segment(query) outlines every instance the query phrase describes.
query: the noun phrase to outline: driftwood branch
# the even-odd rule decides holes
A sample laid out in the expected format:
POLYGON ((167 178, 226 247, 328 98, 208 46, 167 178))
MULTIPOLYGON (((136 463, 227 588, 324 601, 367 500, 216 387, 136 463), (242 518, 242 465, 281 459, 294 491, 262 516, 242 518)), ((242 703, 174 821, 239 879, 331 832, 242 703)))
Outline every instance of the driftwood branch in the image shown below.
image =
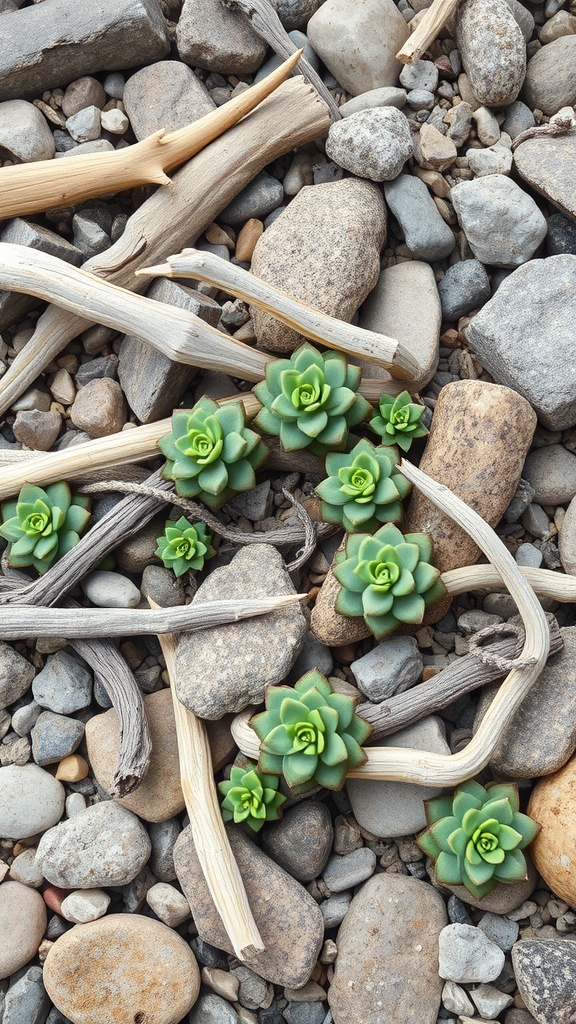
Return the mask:
POLYGON ((267 97, 288 77, 302 53, 294 48, 294 53, 277 69, 259 83, 214 111, 178 130, 167 134, 163 129, 134 145, 115 151, 75 155, 64 160, 46 160, 0 168, 0 219, 25 216, 56 207, 72 204, 104 194, 114 193, 143 184, 171 185, 167 173, 190 158, 236 123, 267 97))
MULTIPOLYGON (((195 714, 183 706, 177 697, 174 684, 176 673, 175 655, 176 643, 174 635, 170 633, 158 636, 170 678, 180 764, 181 785, 195 848, 209 891, 237 957, 244 959, 250 959, 265 949, 250 907, 242 878, 230 846, 221 815, 214 779, 211 754, 205 725, 195 714)), ((151 608, 159 608, 150 598, 151 608)))
POLYGON ((405 64, 413 63, 420 59, 437 36, 445 23, 454 13, 458 5, 459 0, 433 0, 432 4, 426 11, 422 19, 396 55, 396 59, 405 64))

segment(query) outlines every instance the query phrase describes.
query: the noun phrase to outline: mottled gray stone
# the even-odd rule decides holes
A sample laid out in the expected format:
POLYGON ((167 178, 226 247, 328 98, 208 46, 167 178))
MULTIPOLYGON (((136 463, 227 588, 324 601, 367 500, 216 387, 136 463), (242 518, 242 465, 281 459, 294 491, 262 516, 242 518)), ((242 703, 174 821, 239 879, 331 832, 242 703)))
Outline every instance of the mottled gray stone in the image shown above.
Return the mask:
POLYGON ((471 925, 455 923, 448 925, 439 933, 439 961, 438 968, 440 977, 460 983, 487 982, 495 980, 501 972, 505 961, 504 952, 479 929, 471 925))
POLYGON ((360 177, 379 182, 392 180, 400 174, 406 160, 412 156, 414 148, 408 120, 395 106, 388 106, 360 111, 336 122, 331 125, 326 143, 326 154, 342 167, 360 177))
POLYGON ((22 99, 13 99, 0 104, 0 152, 22 163, 51 159, 55 152, 55 145, 52 133, 44 116, 36 106, 22 99))
POLYGON ((505 0, 509 8, 521 30, 525 42, 529 41, 534 30, 535 22, 533 15, 527 9, 519 0, 505 0))
POLYGON ((58 436, 62 423, 61 415, 58 411, 24 410, 18 413, 12 427, 14 435, 23 445, 32 450, 47 451, 52 447, 58 436))
MULTIPOLYGON (((218 719, 228 712, 237 712, 249 705, 263 701, 265 686, 280 683, 286 676, 302 646, 307 629, 306 619, 299 604, 295 603, 269 614, 180 636, 176 652, 176 689, 181 702, 203 718, 218 719)), ((284 566, 281 554, 270 545, 249 545, 237 553, 229 565, 213 571, 197 591, 194 602, 250 597, 254 598, 296 593, 284 566)))
POLYGON ((505 119, 502 128, 510 137, 513 140, 522 132, 535 125, 534 115, 528 106, 520 100, 516 100, 505 110, 505 119))
POLYGON ((364 881, 372 875, 376 866, 376 855, 367 847, 362 847, 342 856, 335 854, 328 860, 323 875, 324 880, 331 892, 337 893, 350 889, 364 881))
POLYGON ((282 23, 287 31, 298 28, 309 20, 322 4, 324 0, 275 0, 275 7, 282 23))
POLYGON ((7 707, 24 696, 31 684, 35 674, 35 668, 11 646, 1 641, 0 646, 0 709, 7 707))
POLYGON ((66 124, 66 129, 75 141, 80 144, 93 141, 99 138, 101 131, 101 113, 98 107, 91 105, 80 110, 67 119, 66 124))
POLYGON ((259 483, 252 490, 234 495, 227 503, 228 507, 253 522, 257 522, 272 514, 274 496, 269 479, 259 483))
POLYGON ((384 187, 386 201, 397 220, 404 235, 406 244, 414 258, 432 262, 448 256, 453 250, 455 243, 454 236, 449 226, 442 218, 424 182, 417 178, 406 174, 402 174, 393 181, 386 183, 384 187))
POLYGON ((543 558, 542 552, 538 549, 534 547, 531 543, 527 542, 520 545, 515 552, 515 561, 520 565, 532 568, 540 568, 542 564, 543 558))
POLYGON ((492 107, 506 106, 516 99, 523 83, 526 67, 526 50, 522 32, 505 0, 464 0, 457 9, 455 17, 456 39, 464 67, 474 94, 480 103, 492 107))
POLYGON ((330 814, 324 803, 307 800, 286 811, 279 823, 266 828, 263 838, 264 848, 270 857, 297 880, 306 883, 318 877, 322 872, 330 853, 334 836, 330 814))
POLYGON ((25 973, 12 982, 6 994, 4 1013, 1 1024, 44 1024, 51 1003, 43 984, 43 972, 41 967, 33 966, 27 969, 25 973))
MULTIPOLYGON (((14 218, 7 223, 0 236, 0 242, 21 245, 44 252, 57 257, 74 266, 80 266, 84 258, 82 252, 70 242, 48 229, 20 218, 14 218)), ((32 309, 39 304, 35 297, 11 291, 0 290, 0 330, 17 323, 32 309)))
POLYGON ((378 703, 393 695, 404 691, 415 684, 421 678, 423 663, 415 637, 391 637, 378 645, 365 655, 351 663, 351 669, 360 690, 369 700, 378 703))
MULTIPOLYGON (((574 234, 574 221, 576 217, 576 197, 573 185, 573 170, 576 157, 576 134, 572 131, 558 137, 543 137, 527 140, 519 145, 514 154, 515 167, 519 174, 530 186, 543 195, 569 217, 574 234)), ((556 251, 574 251, 573 247, 556 251)))
POLYGON ((41 766, 56 763, 76 750, 81 743, 84 733, 84 724, 76 719, 49 711, 45 711, 40 714, 31 732, 32 754, 35 762, 41 766))
POLYGON ((548 231, 546 239, 546 254, 550 256, 564 254, 568 253, 576 255, 576 222, 560 214, 556 213, 551 216, 548 220, 548 231))
POLYGON ((223 209, 219 216, 219 220, 233 227, 239 227, 252 218, 263 219, 281 204, 284 196, 283 186, 279 180, 263 170, 223 209))
POLYGON ((320 909, 324 919, 325 929, 336 927, 341 924, 349 908, 352 898, 351 892, 343 892, 334 894, 320 904, 320 909))
POLYGON ((534 499, 542 505, 557 505, 570 502, 576 494, 576 455, 569 451, 560 444, 553 444, 535 450, 529 453, 524 466, 523 475, 534 489, 534 499))
POLYGON ((149 865, 152 872, 159 882, 172 882, 176 877, 173 859, 173 851, 175 843, 181 831, 181 826, 178 818, 171 818, 162 822, 153 822, 148 825, 148 831, 152 847, 149 865))
POLYGON ((140 141, 162 128, 168 133, 182 128, 214 110, 216 105, 205 86, 189 67, 180 62, 171 60, 157 62, 141 69, 129 78, 123 90, 123 102, 136 138, 140 141))
POLYGON ((468 150, 466 154, 468 161, 468 165, 470 169, 476 177, 481 177, 496 174, 509 175, 512 165, 512 154, 510 148, 500 144, 496 144, 486 149, 479 149, 473 148, 468 150))
POLYGON ((195 1005, 187 1017, 188 1024, 238 1024, 238 1015, 232 1005, 225 999, 213 992, 206 992, 200 995, 195 1005))
POLYGON ((450 322, 456 321, 471 310, 482 306, 490 297, 490 284, 488 275, 482 263, 477 260, 464 260, 450 267, 438 285, 438 290, 442 307, 443 319, 450 322))
POLYGON ((360 94, 350 99, 339 107, 339 112, 342 117, 346 118, 360 111, 382 107, 396 107, 400 109, 405 105, 406 99, 406 90, 392 86, 370 90, 360 94))
POLYGON ((563 430, 576 424, 576 371, 573 360, 574 326, 576 319, 576 296, 574 290, 574 277, 576 273, 576 255, 560 255, 541 260, 534 260, 516 270, 503 281, 496 293, 473 319, 465 332, 471 348, 496 381, 516 390, 529 401, 544 426, 552 430, 563 430))
POLYGON ((89 258, 106 250, 112 245, 110 237, 100 224, 95 221, 90 215, 89 210, 73 215, 73 232, 74 244, 83 254, 84 258, 89 258))
POLYGON ((517 938, 519 930, 518 923, 498 914, 492 912, 488 912, 483 915, 478 924, 478 928, 493 942, 506 952, 510 951, 517 938))
POLYGON ((481 262, 499 267, 516 267, 529 260, 546 235, 546 220, 533 199, 512 180, 501 174, 490 174, 474 180, 461 182, 451 190, 451 199, 460 224, 464 231, 473 253, 481 262))
POLYGON ((333 658, 330 648, 321 643, 317 639, 312 632, 308 632, 302 648, 287 677, 287 681, 292 685, 296 682, 306 673, 315 669, 327 677, 331 674, 333 667, 333 658))
POLYGON ((29 734, 42 710, 40 706, 33 700, 31 702, 16 709, 12 715, 11 726, 14 731, 20 736, 25 736, 29 734))
POLYGON ((60 651, 48 656, 45 666, 35 677, 32 686, 33 697, 41 707, 60 714, 68 714, 86 707, 90 704, 92 693, 92 676, 83 661, 65 651, 60 651))
POLYGON ((547 44, 537 51, 528 63, 524 85, 523 94, 526 103, 533 109, 541 109, 547 116, 552 116, 565 106, 573 106, 576 101, 576 78, 574 71, 576 56, 576 35, 565 35, 547 44))
POLYGON ((515 944, 512 951, 512 961, 519 990, 526 1006, 540 1024, 571 1024, 576 1015, 576 943, 562 938, 526 938, 515 944))
POLYGON ((427 60, 418 60, 411 64, 404 65, 400 73, 399 79, 402 86, 408 90, 425 90, 434 92, 438 84, 439 72, 434 62, 427 60))
POLYGON ((176 39, 179 55, 185 63, 225 74, 244 74, 254 72, 263 61, 266 51, 266 44, 252 29, 247 18, 240 12, 229 10, 218 0, 185 0, 177 28, 176 39))

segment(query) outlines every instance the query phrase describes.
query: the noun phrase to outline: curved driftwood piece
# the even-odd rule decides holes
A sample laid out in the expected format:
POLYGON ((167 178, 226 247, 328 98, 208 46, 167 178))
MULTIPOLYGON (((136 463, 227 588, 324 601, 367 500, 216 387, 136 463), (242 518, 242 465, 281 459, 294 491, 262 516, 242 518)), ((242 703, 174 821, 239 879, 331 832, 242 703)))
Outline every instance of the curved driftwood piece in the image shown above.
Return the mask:
MULTIPOLYGON (((177 248, 190 244, 255 175, 274 159, 325 134, 331 123, 328 109, 311 86, 300 77, 282 83, 270 96, 224 134, 207 146, 175 174, 169 187, 160 189, 131 216, 122 237, 105 252, 91 258, 83 268, 118 285, 137 291, 145 290, 145 280, 134 277, 134 271, 143 266, 163 259, 177 248)), ((92 325, 89 319, 50 306, 39 319, 33 335, 0 380, 0 414, 6 411, 68 343, 92 325)))
POLYGON ((445 23, 454 13, 460 0, 433 0, 432 5, 426 10, 422 19, 396 55, 396 59, 405 64, 413 63, 420 59, 437 36, 445 23))
POLYGON ((263 80, 217 109, 183 128, 167 134, 162 129, 136 144, 119 150, 79 155, 61 160, 46 160, 0 168, 0 219, 25 216, 56 207, 75 203, 104 194, 114 193, 143 184, 170 185, 167 173, 190 158, 236 123, 275 90, 289 75, 303 52, 294 48, 294 52, 282 65, 263 80))
MULTIPOLYGON (((173 633, 158 636, 166 662, 174 711, 180 768, 180 779, 196 853, 212 899, 237 957, 243 960, 253 958, 265 948, 250 908, 242 877, 231 849, 222 818, 214 778, 211 754, 205 725, 195 714, 181 704, 176 694, 174 683, 176 672, 175 652, 176 642, 173 633)), ((149 599, 152 609, 159 606, 149 599)))

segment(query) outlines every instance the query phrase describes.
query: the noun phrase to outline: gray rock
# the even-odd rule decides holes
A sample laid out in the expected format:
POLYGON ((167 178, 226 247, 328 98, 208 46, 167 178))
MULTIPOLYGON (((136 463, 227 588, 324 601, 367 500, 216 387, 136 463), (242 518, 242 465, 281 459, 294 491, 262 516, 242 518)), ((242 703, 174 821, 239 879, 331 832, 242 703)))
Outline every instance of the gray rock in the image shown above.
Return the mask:
POLYGON ((474 1007, 467 994, 463 988, 452 981, 446 981, 442 991, 442 1004, 445 1009, 451 1013, 462 1015, 468 1015, 474 1012, 474 1007))
POLYGON ((512 950, 512 961, 519 990, 526 1006, 540 1024, 570 1024, 576 1013, 576 946, 573 942, 558 938, 526 938, 517 943, 512 950))
POLYGON ((558 255, 567 253, 576 254, 576 222, 568 219, 560 214, 553 214, 548 220, 548 231, 546 239, 546 255, 558 255))
POLYGON ((145 829, 136 815, 111 799, 91 806, 83 812, 45 832, 37 848, 37 860, 44 877, 52 884, 70 889, 88 889, 125 885, 135 878, 147 862, 151 851, 151 844, 145 829))
MULTIPOLYGON (((571 174, 576 154, 576 135, 572 132, 556 137, 549 136, 526 140, 520 144, 514 154, 515 167, 520 175, 530 186, 543 195, 569 217, 572 228, 572 238, 574 233, 574 221, 576 217, 576 201, 571 174)), ((557 250, 572 252, 574 242, 570 247, 557 250)))
POLYGON ((392 106, 364 110, 333 123, 329 131, 326 147, 327 155, 345 169, 358 176, 376 181, 389 181, 397 177, 406 161, 413 153, 413 145, 408 121, 404 114, 392 106))
POLYGON ((432 262, 447 257, 452 251, 455 244, 454 236, 450 228, 442 218, 424 182, 410 175, 402 174, 392 182, 385 184, 384 188, 386 200, 392 212, 396 218, 404 235, 406 244, 414 258, 432 262))
POLYGON ((111 239, 105 230, 96 222, 91 218, 87 212, 83 212, 74 215, 73 220, 73 231, 74 245, 83 253, 84 257, 89 258, 102 252, 109 248, 111 244, 111 239))
POLYGON ((534 30, 535 25, 535 21, 533 16, 519 0, 506 0, 507 5, 520 28, 525 42, 530 40, 534 30))
POLYGON ((322 1024, 325 1020, 325 1011, 321 1002, 298 1002, 290 1002, 284 1013, 284 1020, 289 1024, 322 1024))
POLYGON ((138 142, 162 128, 169 133, 182 128, 214 110, 216 106, 206 87, 188 66, 176 60, 157 62, 141 69, 129 78, 123 90, 123 102, 133 130, 138 142))
POLYGON ((512 180, 498 173, 469 181, 463 181, 452 188, 451 199, 460 224, 475 256, 483 263, 501 267, 516 267, 529 260, 546 235, 546 220, 533 199, 512 180))
POLYGON ((438 69, 432 61, 426 60, 417 60, 412 64, 408 64, 403 67, 399 77, 401 85, 407 90, 425 90, 434 93, 437 87, 439 74, 438 69))
POLYGON ((125 87, 125 80, 124 75, 119 72, 112 72, 104 77, 103 86, 106 96, 116 99, 122 100, 125 87))
POLYGON ((55 825, 60 819, 64 810, 65 800, 65 790, 61 783, 50 774, 35 764, 11 765, 0 768, 0 783, 2 795, 2 801, 0 805, 0 836, 12 839, 22 839, 39 834, 55 825))
POLYGON ((301 650, 287 677, 287 681, 292 685, 308 672, 315 669, 327 677, 331 675, 333 667, 333 660, 330 648, 321 643, 317 639, 312 632, 308 632, 301 650))
POLYGON ((371 701, 378 703, 393 695, 404 691, 420 680, 423 664, 416 640, 412 637, 393 637, 379 644, 365 655, 353 662, 350 667, 359 689, 371 701))
POLYGON ((438 968, 440 977, 460 983, 481 982, 489 982, 495 980, 501 972, 505 961, 504 952, 479 929, 470 925, 454 923, 443 928, 439 936, 439 963, 438 968))
POLYGON ((505 118, 502 128, 510 137, 513 140, 522 132, 535 125, 534 115, 528 106, 520 100, 516 100, 505 110, 505 118))
MULTIPOLYGON (((320 62, 307 37, 303 32, 297 31, 290 31, 289 37, 298 49, 303 48, 303 56, 317 73, 320 73, 320 62)), ((256 84, 281 65, 282 59, 278 54, 273 53, 261 66, 253 79, 253 84, 256 84)))
POLYGON ((184 603, 184 592, 182 581, 177 579, 171 571, 166 569, 162 566, 148 565, 143 570, 141 591, 144 597, 150 596, 162 607, 174 607, 184 603))
POLYGON ((488 146, 498 143, 501 134, 498 121, 494 112, 487 107, 481 106, 474 111, 472 115, 476 123, 478 136, 483 145, 488 146))
POLYGON ((151 843, 152 849, 149 865, 152 872, 158 881, 168 883, 174 880, 176 876, 173 859, 173 851, 175 843, 181 831, 181 826, 178 818, 171 818, 162 822, 153 822, 148 825, 148 831, 151 843))
POLYGON ((543 540, 548 540, 551 535, 551 525, 548 516, 540 505, 534 503, 530 504, 522 517, 522 524, 525 528, 533 537, 537 537, 543 540))
POLYGON ((270 481, 266 480, 259 484, 252 490, 247 492, 243 492, 233 496, 227 504, 229 508, 231 508, 237 513, 244 516, 253 522, 257 522, 272 514, 273 497, 270 481))
POLYGON ((223 223, 235 227, 239 227, 252 218, 262 219, 278 207, 282 202, 284 195, 282 184, 278 180, 267 172, 263 171, 254 178, 220 213, 219 218, 223 223))
POLYGON ((570 502, 576 494, 576 455, 569 451, 560 444, 553 444, 533 451, 527 457, 523 473, 524 476, 534 489, 534 499, 542 505, 557 505, 570 502))
POLYGON ((99 570, 94 570, 82 579, 82 588, 87 598, 96 606, 102 608, 136 608, 140 602, 141 593, 132 581, 116 572, 99 570))
POLYGON ((352 98, 339 107, 339 112, 342 117, 346 118, 361 111, 381 107, 396 107, 400 109, 403 107, 406 101, 406 90, 392 86, 370 90, 360 94, 352 98))
POLYGON ((41 707, 34 701, 31 701, 30 703, 16 709, 12 716, 11 725, 12 729, 20 736, 25 736, 29 734, 42 711, 41 707))
POLYGON ((92 676, 84 662, 63 650, 48 656, 44 667, 36 676, 32 685, 32 691, 35 700, 41 707, 57 713, 66 715, 85 708, 90 704, 92 693, 92 676))
POLYGON ((381 1024, 393 1021, 404 1024, 435 1024, 440 1006, 442 982, 438 975, 438 936, 447 919, 444 903, 438 892, 422 881, 395 874, 382 873, 371 878, 354 898, 337 936, 338 953, 333 981, 329 990, 329 1002, 335 1024, 381 1024))
POLYGON ((480 103, 492 107, 507 106, 516 99, 523 83, 526 69, 526 51, 522 32, 505 0, 465 0, 457 9, 455 17, 455 36, 465 70, 473 92, 480 103))
POLYGON ((177 27, 176 41, 180 58, 187 64, 226 74, 244 74, 253 72, 260 66, 266 53, 266 44, 251 28, 247 18, 239 12, 229 10, 218 0, 185 0, 177 27))
POLYGON ((275 0, 275 7, 279 17, 285 29, 290 32, 291 30, 296 29, 307 22, 322 4, 323 0, 275 0))
MULTIPOLYGON (((440 794, 441 790, 434 787, 427 787, 399 782, 358 779, 349 778, 345 784, 357 823, 374 835, 385 838, 413 834, 426 826, 424 801, 440 794)), ((445 739, 443 722, 438 718, 431 716, 380 741, 379 746, 390 746, 433 751, 437 753, 450 754, 450 749, 445 739)))
POLYGON ((45 711, 40 714, 31 732, 32 750, 34 761, 41 766, 56 763, 76 750, 80 744, 84 735, 84 724, 76 719, 49 711, 45 711))
POLYGON ((40 4, 20 10, 10 19, 3 19, 0 31, 0 99, 33 98, 42 95, 43 91, 96 71, 116 70, 154 62, 167 54, 170 47, 167 27, 157 0, 119 0, 112 5, 98 0, 85 9, 82 5, 70 6, 68 0, 51 0, 49 7, 40 4))
POLYGON ((99 108, 93 105, 83 108, 66 120, 66 129, 75 141, 81 144, 95 140, 99 138, 101 131, 101 114, 99 108))
POLYGON ((353 895, 349 892, 342 892, 333 895, 319 905, 324 921, 325 928, 328 929, 339 926, 343 920, 349 908, 353 895))
POLYGON ((531 484, 526 480, 521 477, 515 493, 504 515, 504 519, 509 523, 517 523, 530 505, 535 495, 535 491, 531 484))
POLYGON ((574 63, 576 59, 576 35, 565 35, 547 44, 537 51, 528 63, 524 85, 523 95, 526 102, 532 109, 541 109, 547 116, 552 116, 565 106, 573 106, 576 101, 576 80, 574 74, 574 63))
POLYGON ((31 684, 35 674, 35 669, 28 661, 8 644, 0 642, 0 710, 7 707, 24 696, 31 684))
POLYGON ((112 143, 105 139, 98 139, 93 141, 73 146, 66 151, 56 152, 55 158, 63 158, 91 153, 111 152, 115 149, 112 143))
POLYGON ((543 557, 542 552, 530 543, 522 543, 515 552, 515 559, 518 565, 534 568, 538 568, 542 565, 543 557))
MULTIPOLYGON (((246 836, 236 829, 228 829, 228 836, 245 885, 250 906, 264 943, 265 949, 254 962, 260 976, 273 983, 297 989, 305 984, 314 968, 322 941, 324 928, 322 915, 316 903, 303 887, 260 851, 246 836)), ((187 827, 181 834, 174 848, 174 862, 181 887, 190 905, 195 924, 202 940, 232 954, 232 947, 211 898, 197 858, 190 831, 187 827)))
POLYGON ((29 449, 41 451, 48 451, 56 441, 62 424, 62 419, 60 413, 56 411, 24 410, 18 413, 12 427, 15 438, 29 449))
POLYGON ((449 267, 444 277, 438 284, 438 290, 442 307, 443 320, 450 322, 456 321, 471 310, 482 306, 490 297, 490 282, 483 264, 476 260, 464 260, 449 267))
POLYGON ((238 1024, 238 1015, 236 1011, 227 1000, 212 992, 201 994, 187 1017, 188 1024, 238 1024))
POLYGON ((518 936, 519 928, 518 923, 498 914, 488 912, 483 915, 478 924, 478 928, 493 942, 497 945, 505 952, 511 950, 518 936))
MULTIPOLYGON (((176 673, 178 697, 184 705, 206 719, 216 719, 231 711, 236 712, 253 703, 261 703, 266 686, 281 683, 291 667, 303 643, 307 628, 306 620, 300 605, 296 603, 272 613, 235 623, 180 636, 176 652, 176 673)), ((281 554, 270 545, 250 545, 238 552, 229 565, 213 571, 196 592, 194 603, 244 597, 248 592, 253 598, 295 593, 294 587, 284 568, 281 554)))
MULTIPOLYGON (((74 266, 79 266, 83 261, 83 255, 81 251, 65 239, 46 228, 31 223, 21 218, 14 218, 7 223, 0 236, 0 242, 21 245, 44 252, 57 257, 74 266)), ((17 323, 32 309, 38 304, 38 300, 32 296, 10 291, 0 290, 0 330, 17 323)))
POLYGON ((268 855, 286 871, 299 881, 307 883, 321 875, 330 853, 334 836, 330 814, 324 803, 307 800, 286 811, 281 821, 265 830, 263 846, 268 855))
POLYGON ((565 370, 571 363, 573 352, 573 332, 576 315, 576 298, 573 291, 576 255, 561 255, 533 261, 515 271, 500 286, 496 294, 473 319, 465 332, 471 348, 478 356, 482 364, 498 383, 507 385, 522 394, 534 408, 542 424, 550 430, 562 430, 576 424, 576 380, 565 370))
MULTIPOLYGON (((354 178, 302 188, 289 205, 261 236, 254 249, 251 270, 256 276, 330 315, 349 322, 377 281, 380 269, 380 251, 386 237, 386 213, 381 191, 372 183, 354 178)), ((259 346, 274 352, 291 352, 304 341, 303 337, 268 314, 250 307, 259 346)))
POLYGON ((54 156, 55 150, 54 138, 46 120, 38 108, 22 99, 15 99, 0 103, 0 147, 15 158, 17 162, 29 162, 50 159, 54 156))
POLYGON ((476 177, 497 174, 508 175, 512 166, 512 154, 510 149, 503 145, 496 144, 488 149, 469 149, 466 154, 468 161, 469 167, 476 177))
POLYGON ((364 881, 372 875, 376 866, 376 855, 367 847, 362 847, 343 856, 334 854, 328 861, 324 871, 324 880, 331 892, 336 893, 350 889, 364 881))
POLYGON ((431 110, 434 105, 434 93, 421 89, 414 89, 407 94, 407 104, 414 110, 431 110))
POLYGON ((504 993, 494 986, 484 983, 471 990, 471 997, 483 1019, 495 1019, 500 1013, 514 1002, 513 997, 504 993))
POLYGON ((12 982, 6 994, 4 1013, 1 1024, 44 1024, 51 1003, 43 984, 43 972, 41 967, 31 966, 22 975, 12 982))
POLYGON ((95 78, 91 76, 84 76, 70 83, 65 90, 62 100, 62 112, 67 119, 84 109, 93 106, 101 111, 106 104, 106 93, 102 84, 95 78))

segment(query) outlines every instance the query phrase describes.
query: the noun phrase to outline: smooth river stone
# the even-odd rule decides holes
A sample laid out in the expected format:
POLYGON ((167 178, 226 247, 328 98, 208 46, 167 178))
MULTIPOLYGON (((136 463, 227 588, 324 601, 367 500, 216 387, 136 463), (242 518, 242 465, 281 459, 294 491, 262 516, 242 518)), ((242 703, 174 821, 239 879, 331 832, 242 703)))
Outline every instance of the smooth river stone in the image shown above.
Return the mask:
POLYGON ((0 945, 0 981, 8 977, 35 957, 46 928, 47 919, 46 906, 42 897, 36 890, 17 881, 9 880, 0 885, 0 934, 5 938, 0 945))
POLYGON ((12 839, 24 839, 46 831, 59 821, 64 811, 66 794, 63 785, 48 772, 34 764, 10 765, 0 768, 0 836, 12 839))
MULTIPOLYGON (((543 137, 525 140, 514 152, 514 163, 519 174, 531 187, 544 196, 570 218, 576 219, 576 190, 574 186, 574 167, 576 163, 576 133, 572 132, 558 137, 543 137)), ((574 60, 576 66, 576 53, 574 60)))
POLYGON ((381 873, 369 879, 354 898, 337 935, 338 954, 334 978, 329 990, 329 1002, 335 1024, 388 1024, 392 1021, 404 1024, 434 1024, 439 1010, 443 983, 438 974, 438 935, 447 922, 445 906, 441 896, 433 887, 419 880, 395 874, 381 873))
MULTIPOLYGON (((318 905, 299 882, 294 879, 257 848, 255 844, 237 829, 229 828, 227 832, 231 847, 241 873, 252 912, 266 949, 252 961, 246 961, 260 976, 274 984, 298 989, 307 982, 316 963, 324 932, 323 918, 318 905)), ((179 882, 188 901, 200 939, 232 954, 233 949, 210 895, 196 853, 190 829, 186 827, 179 836, 174 847, 174 864, 179 882)))
POLYGON ((517 98, 523 83, 526 69, 526 49, 522 32, 505 0, 462 0, 456 11, 455 20, 456 38, 464 67, 474 94, 480 103, 490 107, 507 106, 517 98))
POLYGON ((541 109, 545 115, 552 116, 565 106, 573 106, 576 101, 576 34, 563 36, 549 43, 536 52, 527 65, 523 94, 526 102, 531 109, 541 109))
POLYGON ((114 914, 93 922, 77 925, 60 937, 49 950, 44 967, 44 983, 49 996, 59 1011, 75 1024, 137 1024, 178 1024, 193 1006, 199 994, 200 976, 195 957, 186 941, 172 929, 160 922, 138 914, 114 914))
MULTIPOLYGON (((373 183, 355 178, 302 188, 286 209, 261 235, 254 249, 251 270, 257 277, 331 316, 349 322, 377 281, 380 271, 380 251, 386 239, 386 212, 381 190, 373 183)), ((305 341, 304 337, 269 314, 250 307, 259 347, 277 353, 289 353, 305 341)))
POLYGON ((576 757, 573 756, 559 771, 539 781, 532 792, 527 811, 542 827, 530 848, 535 867, 553 893, 576 909, 576 757))

